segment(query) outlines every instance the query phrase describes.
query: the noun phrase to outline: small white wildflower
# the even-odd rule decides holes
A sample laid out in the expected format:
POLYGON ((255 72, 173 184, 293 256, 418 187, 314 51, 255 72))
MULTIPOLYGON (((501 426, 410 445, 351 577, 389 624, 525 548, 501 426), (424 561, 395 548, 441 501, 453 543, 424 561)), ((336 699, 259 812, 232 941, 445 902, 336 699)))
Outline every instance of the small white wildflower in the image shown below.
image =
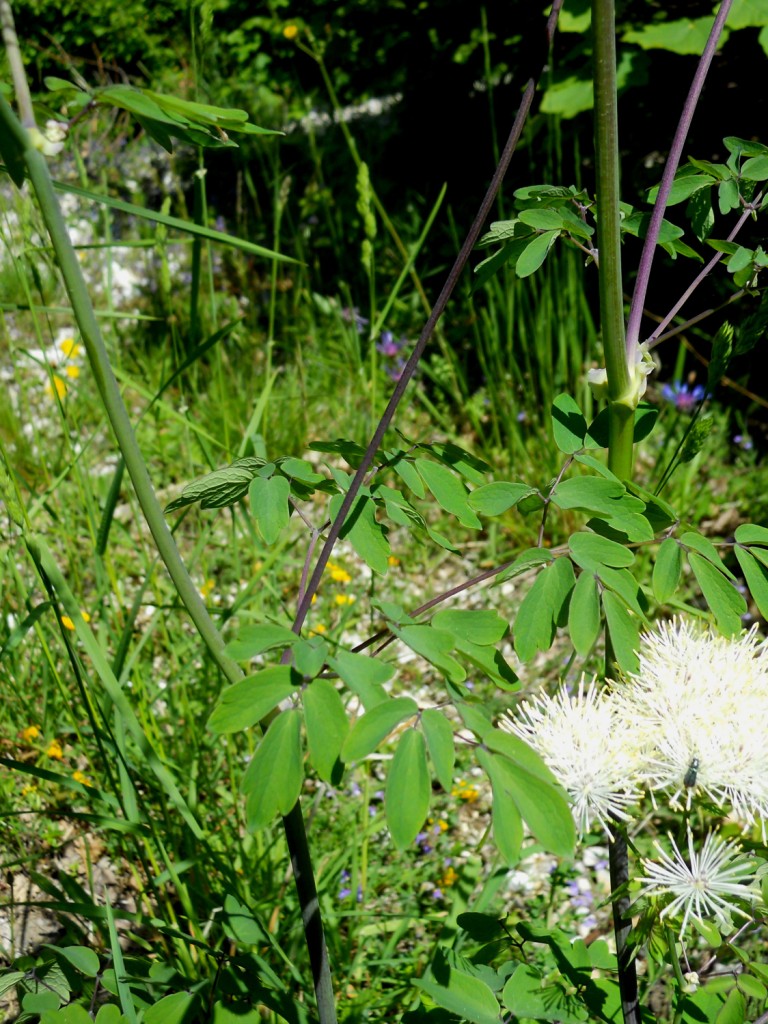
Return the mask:
POLYGON ((690 919, 702 920, 707 917, 713 917, 720 928, 730 928, 732 914, 750 918, 734 900, 751 903, 759 899, 755 887, 755 864, 744 856, 736 843, 722 839, 713 832, 707 835, 700 854, 695 850, 690 829, 688 835, 689 864, 685 860, 674 841, 670 838, 673 852, 671 856, 656 843, 660 861, 642 860, 645 877, 642 881, 642 895, 654 899, 672 898, 661 910, 660 918, 683 916, 678 935, 682 936, 690 919))
POLYGON ((67 124, 53 120, 48 120, 43 131, 35 127, 31 127, 28 131, 32 145, 46 156, 54 156, 63 150, 68 130, 67 124))
POLYGON ((699 973, 691 971, 683 975, 684 982, 683 991, 686 994, 691 994, 695 993, 700 985, 699 973))
POLYGON ((629 820, 628 810, 638 799, 637 749, 632 745, 634 732, 617 728, 614 705, 608 690, 598 690, 595 678, 586 686, 582 677, 577 693, 571 696, 563 684, 555 697, 541 694, 522 704, 515 714, 501 721, 501 727, 515 734, 535 748, 569 795, 575 821, 582 835, 586 834, 596 821, 611 837, 613 820, 629 820))
MULTIPOLYGON (((645 342, 637 345, 635 364, 630 370, 631 385, 629 394, 622 397, 635 408, 646 391, 648 375, 656 368, 652 353, 648 350, 648 346, 645 342)), ((608 398, 608 378, 606 368, 591 368, 587 374, 587 382, 595 398, 608 398)))

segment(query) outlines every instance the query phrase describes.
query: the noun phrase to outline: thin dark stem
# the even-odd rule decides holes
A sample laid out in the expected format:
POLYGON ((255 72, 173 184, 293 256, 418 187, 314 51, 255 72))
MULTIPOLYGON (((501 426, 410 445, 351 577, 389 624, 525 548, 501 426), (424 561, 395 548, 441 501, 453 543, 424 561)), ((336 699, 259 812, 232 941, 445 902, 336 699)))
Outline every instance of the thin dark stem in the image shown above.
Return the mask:
MULTIPOLYGON (((663 342, 677 336, 689 328, 699 323, 744 297, 747 293, 747 289, 741 289, 732 295, 721 305, 704 310, 670 330, 657 336, 653 335, 653 340, 648 342, 648 350, 652 349, 663 342)), ((643 311, 646 316, 654 316, 647 309, 643 311)))
POLYGON ((642 317, 656 247, 667 202, 693 116, 733 0, 723 0, 716 17, 693 79, 668 156, 641 255, 636 282, 628 319, 626 339, 627 356, 630 365, 634 365, 636 349, 638 344, 642 317))
MULTIPOLYGON (((626 894, 612 900, 614 928, 617 946, 618 974, 624 1024, 640 1024, 641 1019, 638 995, 637 975, 632 958, 632 949, 627 942, 631 930, 630 899, 626 894)), ((617 824, 612 831, 612 839, 609 849, 609 867, 612 893, 614 893, 627 883, 629 877, 627 840, 621 828, 617 824)))
MULTIPOLYGON (((701 283, 705 280, 725 254, 721 252, 717 252, 700 272, 668 313, 649 337, 649 342, 654 342, 667 326, 701 283)), ((728 236, 727 241, 733 241, 740 231, 742 227, 752 213, 754 204, 749 204, 728 236)))
MULTIPOLYGON (((428 319, 396 385, 390 400, 367 448, 322 548, 307 588, 299 605, 293 627, 294 632, 299 633, 320 583, 323 572, 346 519, 363 482, 427 344, 447 304, 494 203, 495 198, 513 155, 532 104, 537 81, 532 77, 527 82, 519 108, 498 166, 472 225, 428 319)), ((546 27, 547 48, 551 43, 563 0, 555 0, 546 27)))

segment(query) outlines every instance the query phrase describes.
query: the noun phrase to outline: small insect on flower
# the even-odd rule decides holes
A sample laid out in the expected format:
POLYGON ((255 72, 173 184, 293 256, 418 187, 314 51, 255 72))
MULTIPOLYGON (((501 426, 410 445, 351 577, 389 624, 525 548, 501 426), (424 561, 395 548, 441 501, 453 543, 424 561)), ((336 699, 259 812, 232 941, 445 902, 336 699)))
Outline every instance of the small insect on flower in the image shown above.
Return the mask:
POLYGON ((682 784, 686 787, 690 789, 696 786, 697 777, 700 764, 699 757, 693 757, 690 763, 682 784))

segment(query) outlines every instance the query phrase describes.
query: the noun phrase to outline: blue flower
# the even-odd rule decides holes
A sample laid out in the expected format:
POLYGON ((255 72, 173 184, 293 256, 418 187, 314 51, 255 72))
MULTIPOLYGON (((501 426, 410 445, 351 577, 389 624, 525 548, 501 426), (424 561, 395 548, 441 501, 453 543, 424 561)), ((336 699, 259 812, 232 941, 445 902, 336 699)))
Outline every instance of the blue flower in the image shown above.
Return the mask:
POLYGON ((737 434, 733 436, 733 441, 737 446, 746 451, 752 450, 754 446, 752 439, 747 435, 737 434))
POLYGON ((706 389, 701 385, 697 385, 691 389, 686 384, 676 381, 672 385, 666 384, 662 386, 662 395, 665 400, 674 406, 678 411, 691 413, 695 407, 706 398, 706 389))

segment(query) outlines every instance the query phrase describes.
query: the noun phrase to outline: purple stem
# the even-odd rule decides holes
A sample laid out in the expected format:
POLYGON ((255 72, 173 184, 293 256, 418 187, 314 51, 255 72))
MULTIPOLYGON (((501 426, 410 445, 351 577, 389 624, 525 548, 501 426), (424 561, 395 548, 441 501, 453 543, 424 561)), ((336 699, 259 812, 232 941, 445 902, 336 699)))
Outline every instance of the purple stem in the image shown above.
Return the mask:
MULTIPOLYGON (((488 189, 461 249, 415 346, 405 365, 388 404, 362 459, 321 550, 307 588, 299 602, 292 630, 299 635, 333 548, 387 429, 428 342, 464 268, 491 209, 520 137, 532 103, 536 87, 536 80, 532 76, 528 80, 508 139, 488 189)), ((554 0, 546 28, 546 41, 548 49, 552 41, 560 10, 565 0, 554 0)))
POLYGON ((733 0, 722 0, 721 4, 692 82, 668 156, 642 251, 627 324, 626 345, 628 365, 635 366, 641 323, 655 251, 669 195, 694 113, 723 28, 733 0))
MULTIPOLYGON (((711 272, 725 254, 717 251, 715 254, 685 291, 680 298, 650 336, 648 341, 652 342, 656 340, 695 290, 711 272)), ((728 236, 727 241, 732 241, 738 234, 742 227, 753 211, 753 203, 744 211, 736 224, 728 236)))

